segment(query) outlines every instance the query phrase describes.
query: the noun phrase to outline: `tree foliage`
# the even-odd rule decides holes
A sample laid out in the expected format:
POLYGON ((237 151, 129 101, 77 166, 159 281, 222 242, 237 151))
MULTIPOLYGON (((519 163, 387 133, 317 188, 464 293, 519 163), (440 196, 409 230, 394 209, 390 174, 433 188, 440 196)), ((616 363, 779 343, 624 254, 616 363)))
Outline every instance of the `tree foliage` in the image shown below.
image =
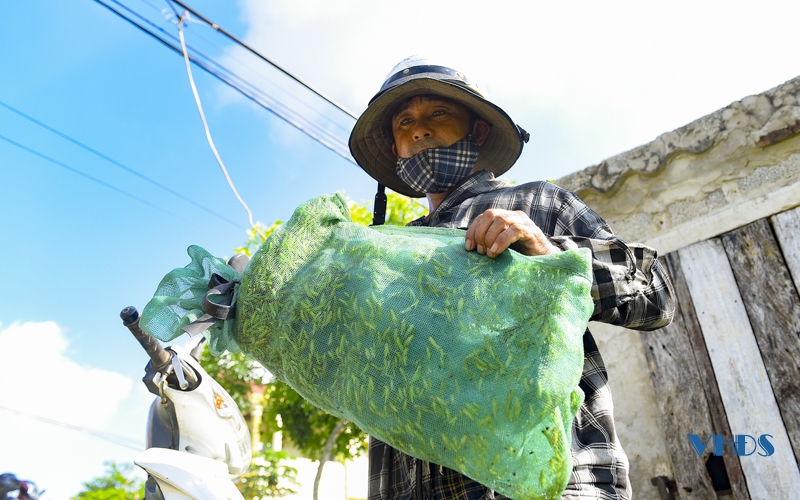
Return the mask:
MULTIPOLYGON (((271 458, 256 471, 252 466, 247 474, 248 480, 246 488, 250 496, 281 496, 291 492, 291 487, 278 487, 281 477, 290 478, 292 473, 282 461, 288 457, 270 448, 273 433, 280 431, 305 456, 313 460, 319 459, 328 438, 336 426, 339 418, 322 411, 309 403, 290 387, 279 380, 264 380, 268 373, 260 364, 240 353, 232 354, 227 352, 219 357, 212 357, 206 349, 201 359, 202 366, 209 373, 228 391, 248 419, 251 408, 249 395, 254 385, 264 386, 264 411, 259 431, 267 453, 271 458), (282 424, 280 429, 278 415, 282 424)), ((413 199, 394 193, 387 193, 386 225, 404 225, 428 212, 425 207, 413 199)), ((357 457, 366 451, 367 446, 366 435, 351 422, 338 437, 333 448, 333 455, 338 462, 357 457)), ((251 256, 273 231, 279 227, 282 221, 277 221, 269 226, 260 224, 248 231, 248 240, 244 246, 234 250, 251 256)), ((372 212, 367 204, 359 204, 348 199, 352 221, 369 226, 372 221, 372 212)), ((239 487, 244 494, 246 487, 239 487)))
POLYGON ((106 471, 104 475, 83 483, 84 490, 78 493, 72 500, 139 500, 144 499, 144 483, 141 479, 131 476, 134 466, 128 463, 117 463, 113 461, 104 462, 106 471))
POLYGON ((300 486, 297 482, 297 470, 287 465, 287 461, 293 457, 282 451, 275 451, 270 447, 266 447, 255 456, 251 466, 245 474, 239 478, 237 486, 244 498, 253 500, 261 498, 277 498, 296 493, 295 487, 300 486))

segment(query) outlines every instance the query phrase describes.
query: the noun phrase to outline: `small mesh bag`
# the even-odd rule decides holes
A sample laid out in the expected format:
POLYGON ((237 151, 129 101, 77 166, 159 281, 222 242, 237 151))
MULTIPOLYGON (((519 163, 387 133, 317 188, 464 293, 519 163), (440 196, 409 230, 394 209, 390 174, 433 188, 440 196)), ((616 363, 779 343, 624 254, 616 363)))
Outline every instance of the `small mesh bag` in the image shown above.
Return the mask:
POLYGON ((590 252, 584 249, 531 258, 509 250, 494 259, 464 250, 464 232, 456 229, 381 226, 367 227, 350 222, 348 206, 339 195, 327 195, 307 202, 261 246, 241 276, 197 247, 190 247, 193 263, 168 275, 143 313, 142 327, 163 341, 182 333, 179 328, 203 315, 201 290, 215 272, 240 283, 235 288, 236 319, 218 322, 208 334, 214 352, 242 350, 322 410, 356 423, 363 431, 412 456, 452 468, 512 499, 560 498, 571 471, 571 425, 584 396, 578 386, 583 364, 582 336, 592 311, 590 252))

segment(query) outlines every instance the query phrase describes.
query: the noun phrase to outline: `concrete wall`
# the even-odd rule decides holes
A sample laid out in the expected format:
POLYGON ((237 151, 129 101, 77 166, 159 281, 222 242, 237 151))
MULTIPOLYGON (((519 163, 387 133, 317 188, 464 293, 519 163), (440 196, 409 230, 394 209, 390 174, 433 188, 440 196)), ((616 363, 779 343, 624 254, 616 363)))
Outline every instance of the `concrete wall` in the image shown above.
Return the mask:
MULTIPOLYGON (((800 81, 799 77, 762 94, 745 98, 672 132, 666 133, 649 143, 558 180, 556 184, 574 192, 609 222, 613 230, 626 241, 648 243, 662 255, 712 237, 762 218, 800 205, 800 81)), ((609 370, 609 382, 614 398, 618 434, 631 462, 631 482, 636 500, 659 499, 656 488, 650 484, 650 478, 661 475, 672 477, 672 467, 639 332, 595 323, 590 325, 609 370)))
POLYGON ((748 97, 672 132, 666 133, 649 143, 558 180, 557 184, 574 192, 608 221, 614 231, 626 240, 648 243, 664 254, 800 204, 800 134, 800 81, 800 76, 760 95, 748 97))

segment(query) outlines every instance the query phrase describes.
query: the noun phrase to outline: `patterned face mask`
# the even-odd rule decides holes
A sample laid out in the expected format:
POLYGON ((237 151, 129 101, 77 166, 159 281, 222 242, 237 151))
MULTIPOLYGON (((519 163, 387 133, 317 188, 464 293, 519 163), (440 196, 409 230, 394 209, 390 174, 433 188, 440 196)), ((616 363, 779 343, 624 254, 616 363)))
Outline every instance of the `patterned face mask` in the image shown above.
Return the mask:
POLYGON ((479 146, 472 134, 469 134, 450 146, 423 150, 412 158, 398 158, 396 169, 398 176, 411 187, 419 192, 426 193, 443 193, 452 187, 465 177, 472 169, 475 164, 479 150, 479 146))

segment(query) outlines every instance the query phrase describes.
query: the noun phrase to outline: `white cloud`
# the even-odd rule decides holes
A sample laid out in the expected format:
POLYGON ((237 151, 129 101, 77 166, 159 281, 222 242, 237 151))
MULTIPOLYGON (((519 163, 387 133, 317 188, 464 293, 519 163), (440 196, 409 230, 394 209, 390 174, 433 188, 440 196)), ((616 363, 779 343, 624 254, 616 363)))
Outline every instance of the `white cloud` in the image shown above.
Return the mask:
POLYGON ((785 62, 785 58, 767 49, 769 45, 792 36, 791 32, 774 32, 782 22, 767 13, 799 9, 790 3, 777 1, 761 5, 756 13, 749 2, 727 2, 723 11, 717 4, 680 1, 665 4, 630 1, 595 2, 590 0, 566 2, 501 1, 490 4, 481 1, 431 2, 421 5, 360 0, 294 2, 290 0, 266 1, 244 0, 244 19, 251 25, 245 40, 296 74, 344 100, 363 106, 395 63, 407 55, 418 53, 449 60, 474 78, 485 81, 494 92, 547 103, 575 97, 578 89, 622 89, 624 94, 649 94, 651 89, 663 90, 676 76, 697 86, 705 84, 690 78, 694 71, 713 73, 729 65, 745 80, 752 78, 740 66, 758 63, 745 57, 759 53, 759 61, 785 62), (770 17, 770 24, 754 22, 759 17, 770 17), (678 70, 672 75, 666 69, 678 70))
POLYGON ((4 406, 27 413, 55 418, 66 423, 92 427, 105 422, 116 410, 119 403, 129 395, 133 380, 120 374, 99 369, 80 366, 65 356, 68 345, 67 339, 57 324, 53 322, 36 323, 15 323, 0 332, 0 352, 4 353, 4 359, 0 366, 0 379, 11 382, 0 385, 0 398, 4 406), (59 409, 55 415, 51 414, 53 408, 59 409))
POLYGON ((414 53, 447 60, 484 85, 491 95, 520 125, 538 132, 530 145, 540 161, 563 158, 573 171, 650 140, 750 94, 762 92, 800 73, 781 48, 793 44, 793 21, 800 13, 800 4, 777 0, 759 4, 757 11, 750 2, 697 2, 686 0, 668 2, 606 1, 537 2, 528 0, 481 2, 476 0, 427 2, 423 4, 361 0, 295 2, 291 0, 243 0, 243 16, 250 27, 244 39, 271 59, 357 112, 363 109, 396 62, 414 53))
POLYGON ((140 390, 132 391, 134 380, 119 373, 80 365, 67 357, 69 341, 56 322, 14 323, 0 331, 0 405, 15 411, 0 410, 0 472, 12 472, 23 478, 31 479, 47 491, 45 499, 64 499, 76 493, 84 482, 103 473, 103 461, 110 459, 131 462, 138 452, 98 438, 90 434, 45 422, 35 417, 40 417, 87 429, 110 432, 144 444, 143 434, 147 408, 152 397, 140 390))

